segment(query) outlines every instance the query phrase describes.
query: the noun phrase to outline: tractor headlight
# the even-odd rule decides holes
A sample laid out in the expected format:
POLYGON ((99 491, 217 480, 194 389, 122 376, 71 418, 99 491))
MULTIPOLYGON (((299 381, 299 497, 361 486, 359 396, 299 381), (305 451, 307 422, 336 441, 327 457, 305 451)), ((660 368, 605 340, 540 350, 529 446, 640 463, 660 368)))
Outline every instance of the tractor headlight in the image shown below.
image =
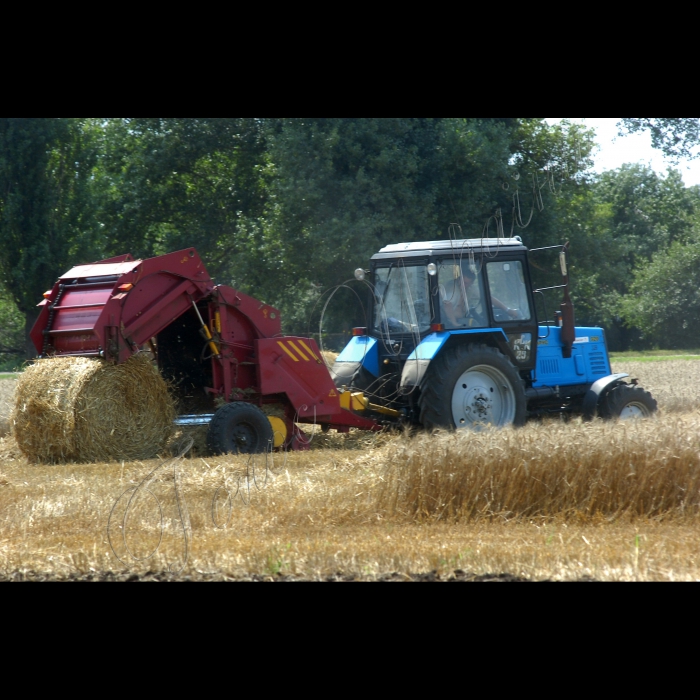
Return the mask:
POLYGON ((365 279, 365 270, 361 268, 357 268, 354 272, 354 274, 355 278, 359 281, 361 281, 365 279))
POLYGON ((437 271, 437 266, 433 263, 429 263, 427 266, 427 270, 428 274, 432 276, 436 275, 437 271))

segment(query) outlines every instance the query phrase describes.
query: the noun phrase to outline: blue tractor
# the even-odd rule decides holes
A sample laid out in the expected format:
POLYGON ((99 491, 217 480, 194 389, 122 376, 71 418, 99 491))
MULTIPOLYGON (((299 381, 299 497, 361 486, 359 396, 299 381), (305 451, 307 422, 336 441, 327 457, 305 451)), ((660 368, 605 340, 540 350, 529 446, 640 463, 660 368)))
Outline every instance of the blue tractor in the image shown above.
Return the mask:
POLYGON ((405 422, 430 428, 477 428, 483 425, 521 425, 530 417, 552 414, 572 414, 608 418, 648 417, 658 409, 655 399, 626 374, 612 374, 603 328, 576 326, 569 291, 567 245, 528 250, 519 237, 492 239, 471 239, 405 243, 386 246, 371 258, 370 270, 358 269, 354 275, 371 289, 367 328, 354 328, 352 338, 335 361, 331 373, 344 405, 387 423, 405 422), (530 255, 534 253, 551 258, 558 253, 555 285, 532 289, 530 255), (552 305, 552 296, 562 294, 563 301, 552 305))

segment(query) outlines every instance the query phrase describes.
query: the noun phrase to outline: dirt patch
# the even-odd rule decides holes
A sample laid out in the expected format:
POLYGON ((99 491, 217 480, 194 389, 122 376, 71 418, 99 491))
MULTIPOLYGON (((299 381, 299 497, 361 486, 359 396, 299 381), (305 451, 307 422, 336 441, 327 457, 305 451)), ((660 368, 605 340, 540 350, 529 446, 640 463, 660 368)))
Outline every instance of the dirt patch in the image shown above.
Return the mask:
MULTIPOLYGON (((128 572, 98 572, 87 574, 73 574, 62 576, 34 571, 18 571, 0 576, 0 582, 48 581, 117 582, 171 582, 204 581, 257 582, 433 582, 529 582, 533 580, 506 573, 478 574, 457 570, 449 574, 440 574, 436 571, 406 574, 397 572, 386 573, 370 579, 359 574, 339 572, 330 576, 315 578, 306 578, 284 574, 270 575, 252 574, 248 576, 232 577, 221 574, 206 574, 176 575, 166 572, 148 572, 140 575, 128 572)), ((580 580, 593 581, 589 577, 580 580)))

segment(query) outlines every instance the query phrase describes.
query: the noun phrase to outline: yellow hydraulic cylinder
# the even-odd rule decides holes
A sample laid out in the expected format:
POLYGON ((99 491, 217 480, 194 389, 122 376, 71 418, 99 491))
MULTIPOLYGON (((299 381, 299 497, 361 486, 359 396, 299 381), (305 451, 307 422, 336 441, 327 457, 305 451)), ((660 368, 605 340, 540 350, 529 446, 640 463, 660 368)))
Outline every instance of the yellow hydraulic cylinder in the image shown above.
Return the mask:
POLYGON ((342 391, 339 395, 340 406, 345 409, 357 411, 364 411, 369 410, 394 417, 398 417, 402 414, 397 410, 370 403, 368 398, 365 397, 363 392, 358 392, 342 391))
POLYGON ((219 357, 220 353, 217 345, 213 339, 213 337, 208 327, 205 323, 194 301, 192 301, 193 306, 196 313, 200 321, 203 330, 205 335, 208 340, 208 344, 214 356, 219 357))

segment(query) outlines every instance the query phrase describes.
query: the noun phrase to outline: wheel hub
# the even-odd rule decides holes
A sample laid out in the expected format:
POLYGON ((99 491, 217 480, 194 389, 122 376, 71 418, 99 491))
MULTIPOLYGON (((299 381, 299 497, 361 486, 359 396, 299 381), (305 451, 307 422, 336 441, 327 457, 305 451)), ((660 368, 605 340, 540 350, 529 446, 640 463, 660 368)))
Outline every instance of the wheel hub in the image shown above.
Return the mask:
POLYGON ((477 428, 481 425, 505 425, 513 422, 515 415, 515 394, 507 379, 499 369, 486 365, 478 365, 464 372, 455 383, 452 399, 452 414, 455 426, 459 428, 477 428))
POLYGON ((649 412, 646 406, 640 403, 634 402, 629 402, 620 412, 620 419, 623 420, 629 419, 644 418, 649 416, 649 412))
POLYGON ((232 446, 235 446, 239 452, 245 452, 251 446, 255 444, 256 438, 254 428, 246 423, 239 423, 233 427, 230 434, 232 443, 232 446))
POLYGON ((483 391, 482 387, 475 387, 470 389, 468 388, 464 395, 464 403, 463 407, 466 414, 469 414, 473 421, 479 421, 488 422, 492 407, 492 403, 487 395, 483 391))

